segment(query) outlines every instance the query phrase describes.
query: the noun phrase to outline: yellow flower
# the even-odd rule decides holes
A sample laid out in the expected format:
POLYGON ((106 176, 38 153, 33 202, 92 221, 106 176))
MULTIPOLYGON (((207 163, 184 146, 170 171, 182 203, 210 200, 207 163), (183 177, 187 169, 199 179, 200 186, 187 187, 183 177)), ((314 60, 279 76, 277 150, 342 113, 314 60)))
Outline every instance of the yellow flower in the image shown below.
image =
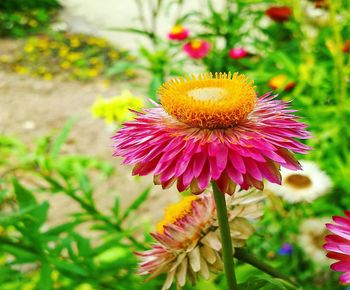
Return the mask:
POLYGON ((112 98, 108 99, 104 99, 100 97, 96 100, 94 104, 92 105, 91 110, 92 115, 96 118, 100 118, 104 119, 107 124, 116 123, 120 123, 132 119, 133 114, 128 110, 130 109, 137 110, 141 109, 143 105, 143 101, 141 97, 134 96, 130 91, 124 90, 120 96, 116 96, 112 98))
POLYGON ((33 27, 37 27, 38 26, 38 22, 34 19, 30 19, 32 20, 29 20, 28 25, 29 23, 29 26, 33 27))
POLYGON ((83 58, 83 54, 82 53, 72 52, 73 53, 69 53, 67 56, 67 60, 73 62, 74 62, 83 58))
POLYGON ((78 37, 74 36, 70 39, 70 45, 75 48, 79 47, 81 44, 81 43, 78 37))
POLYGON ((94 77, 98 76, 100 71, 96 68, 92 68, 88 70, 88 75, 90 78, 94 78, 94 77))
POLYGON ((66 46, 62 46, 64 47, 61 47, 59 51, 59 55, 60 57, 64 57, 68 55, 69 51, 69 48, 66 46))
POLYGON ((15 65, 14 69, 16 73, 21 74, 27 74, 29 71, 30 70, 26 67, 21 65, 15 65))
POLYGON ((32 53, 33 52, 35 48, 31 43, 27 43, 24 48, 24 51, 27 53, 32 53))
POLYGON ((52 80, 53 76, 51 73, 46 73, 43 75, 43 79, 48 81, 52 80))
POLYGON ((71 67, 71 63, 67 61, 63 61, 60 65, 61 68, 64 69, 69 69, 71 67))
POLYGON ((118 59, 120 56, 120 54, 118 52, 114 51, 110 51, 108 54, 109 57, 114 60, 118 59))

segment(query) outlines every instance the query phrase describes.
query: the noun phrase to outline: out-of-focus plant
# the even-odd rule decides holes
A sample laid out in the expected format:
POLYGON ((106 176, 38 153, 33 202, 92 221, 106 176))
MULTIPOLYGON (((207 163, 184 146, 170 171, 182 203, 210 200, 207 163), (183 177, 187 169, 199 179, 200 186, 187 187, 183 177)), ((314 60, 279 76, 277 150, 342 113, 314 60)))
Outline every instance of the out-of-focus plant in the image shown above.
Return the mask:
POLYGON ((104 119, 107 125, 112 125, 110 124, 118 125, 125 121, 129 120, 133 118, 133 113, 129 110, 140 110, 143 106, 143 100, 141 97, 135 96, 128 90, 123 90, 121 95, 106 99, 99 97, 97 99, 94 103, 91 108, 92 117, 104 119))
POLYGON ((96 189, 100 183, 113 174, 112 166, 102 161, 87 156, 67 155, 61 152, 74 121, 70 121, 56 138, 49 137, 40 139, 36 147, 32 150, 18 140, 4 136, 0 138, 0 154, 1 158, 0 171, 1 178, 0 203, 1 207, 0 224, 0 283, 2 289, 97 289, 157 289, 161 286, 157 280, 144 284, 135 273, 136 261, 132 254, 133 251, 144 249, 143 243, 148 240, 140 229, 141 224, 134 226, 135 212, 143 203, 149 194, 149 189, 144 190, 125 210, 121 208, 119 197, 111 193, 111 210, 103 212, 96 206, 96 189), (61 222, 49 220, 50 203, 47 199, 53 195, 58 195, 68 199, 77 205, 77 210, 63 217, 61 222), (89 228, 89 232, 82 230, 82 228, 89 228))
POLYGON ((131 78, 135 76, 134 70, 129 67, 125 67, 119 71, 109 72, 109 67, 115 63, 122 62, 126 60, 130 63, 134 63, 134 57, 130 55, 127 51, 117 49, 110 45, 108 41, 102 38, 80 34, 52 33, 54 34, 42 35, 28 38, 22 47, 10 55, 2 55, 0 61, 5 67, 19 74, 27 74, 33 76, 40 77, 46 80, 51 80, 54 76, 59 75, 69 79, 87 80, 99 77, 120 78, 131 78))
MULTIPOLYGON (((115 31, 130 33, 140 36, 147 40, 147 44, 141 45, 139 50, 140 56, 140 62, 135 64, 136 68, 141 69, 151 74, 151 79, 148 92, 150 96, 153 100, 157 101, 156 92, 157 88, 164 82, 167 77, 180 74, 183 70, 182 66, 184 61, 179 55, 178 47, 175 43, 177 41, 186 39, 190 32, 186 30, 182 30, 180 26, 174 27, 173 32, 168 35, 169 40, 159 35, 159 25, 160 17, 166 15, 169 9, 175 7, 177 11, 174 23, 179 16, 183 5, 183 0, 170 1, 158 0, 147 1, 137 0, 133 0, 138 12, 138 20, 141 28, 128 27, 120 28, 114 28, 115 31)), ((128 64, 118 63, 111 67, 111 70, 117 69, 121 66, 128 64)))
POLYGON ((61 7, 56 0, 51 1, 43 0, 30 1, 20 0, 5 1, 0 2, 0 37, 6 36, 15 37, 22 37, 44 31, 48 28, 50 24, 57 14, 57 10, 61 7))

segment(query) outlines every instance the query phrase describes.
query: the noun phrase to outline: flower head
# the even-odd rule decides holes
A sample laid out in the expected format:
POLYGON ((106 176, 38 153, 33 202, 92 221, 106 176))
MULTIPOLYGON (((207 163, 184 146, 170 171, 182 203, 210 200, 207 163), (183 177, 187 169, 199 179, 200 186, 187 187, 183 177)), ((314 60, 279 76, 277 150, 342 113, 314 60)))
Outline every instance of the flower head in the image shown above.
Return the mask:
POLYGON ((266 11, 266 15, 270 17, 273 20, 277 22, 283 22, 288 21, 292 14, 292 9, 286 6, 272 6, 266 11))
POLYGON ((300 161, 303 170, 294 171, 282 168, 281 172, 282 178, 282 184, 280 185, 269 183, 266 186, 266 188, 275 194, 280 196, 286 201, 290 203, 295 203, 305 201, 310 202, 323 195, 329 192, 332 186, 332 182, 329 176, 318 167, 318 165, 313 162, 309 161, 300 161))
MULTIPOLYGON (((164 220, 159 223, 157 232, 152 234, 153 237, 157 242, 150 250, 137 254, 141 259, 139 273, 142 275, 150 274, 149 280, 163 273, 167 273, 167 277, 162 289, 169 289, 173 281, 180 287, 184 286, 188 279, 194 284, 200 275, 208 280, 210 272, 216 273, 222 270, 221 246, 220 235, 216 215, 215 202, 212 194, 204 194, 185 198, 180 203, 170 206, 166 211, 164 220)), ((245 192, 246 191, 237 192, 233 197, 227 197, 227 204, 228 216, 233 246, 237 248, 245 245, 245 241, 254 233, 254 227, 249 222, 262 216, 262 203, 264 196, 260 193, 256 191, 245 192)))
POLYGON ((192 58, 196 59, 200 59, 206 57, 209 52, 210 48, 210 43, 204 40, 199 39, 195 39, 187 43, 183 46, 183 49, 185 53, 192 58))
POLYGON ((345 272, 339 278, 341 283, 350 285, 350 211, 344 211, 345 217, 339 216, 333 216, 334 223, 326 225, 329 231, 334 234, 327 235, 325 239, 327 243, 323 246, 328 252, 327 257, 339 261, 331 264, 331 269, 338 272, 345 272))
POLYGON ((300 233, 298 237, 298 243, 303 250, 311 260, 318 264, 322 265, 327 265, 328 261, 325 256, 325 250, 323 249, 323 245, 325 237, 328 233, 327 229, 325 228, 325 224, 330 220, 327 218, 310 218, 303 221, 300 226, 300 233))
POLYGON ((295 111, 288 109, 288 104, 268 94, 257 99, 253 84, 243 75, 219 74, 209 74, 173 79, 165 83, 159 90, 161 105, 139 112, 135 120, 125 123, 124 127, 113 137, 115 144, 114 156, 121 156, 125 158, 124 164, 135 164, 133 174, 140 175, 154 174, 154 182, 168 188, 176 181, 180 193, 190 187, 192 193, 200 193, 204 191, 211 180, 215 181, 222 192, 232 194, 237 183, 245 190, 252 186, 261 189, 263 188, 263 177, 274 183, 280 183, 279 165, 294 170, 300 169, 300 165, 293 156, 293 152, 306 153, 310 148, 298 142, 295 138, 308 138, 309 134, 305 129, 306 125, 297 121, 297 117, 291 114, 295 111))
POLYGON ((248 53, 244 48, 232 48, 229 52, 229 57, 232 59, 240 59, 245 57, 249 54, 248 53))
POLYGON ((293 81, 288 80, 287 76, 283 74, 281 74, 270 79, 269 84, 270 87, 275 90, 280 90, 289 91, 293 88, 295 87, 295 82, 293 81))
POLYGON ((189 30, 185 28, 181 25, 175 25, 171 30, 169 34, 168 33, 168 38, 172 40, 177 40, 179 41, 187 39, 189 36, 189 30))
POLYGON ((91 109, 92 115, 97 118, 103 118, 107 124, 118 122, 119 123, 132 119, 133 115, 130 111, 130 109, 137 110, 141 109, 143 105, 143 101, 142 98, 135 96, 128 90, 124 90, 121 95, 108 99, 98 98, 92 106, 91 109))

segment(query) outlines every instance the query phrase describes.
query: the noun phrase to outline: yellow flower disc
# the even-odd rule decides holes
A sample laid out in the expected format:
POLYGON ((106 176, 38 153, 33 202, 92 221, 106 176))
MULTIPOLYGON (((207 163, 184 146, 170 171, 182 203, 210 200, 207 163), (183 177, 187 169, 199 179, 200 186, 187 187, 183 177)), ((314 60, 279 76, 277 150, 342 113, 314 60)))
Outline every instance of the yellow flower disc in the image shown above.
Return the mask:
POLYGON ((254 108, 256 100, 256 94, 253 82, 244 75, 225 73, 209 73, 196 76, 189 76, 173 79, 168 81, 161 86, 158 92, 162 106, 166 112, 174 117, 178 120, 192 127, 215 129, 234 127, 240 120, 245 119, 254 108))
POLYGON ((187 196, 182 198, 178 203, 173 204, 169 206, 165 209, 165 215, 162 221, 160 221, 157 225, 157 230, 160 234, 164 232, 164 226, 174 223, 177 220, 192 212, 192 203, 193 201, 198 199, 198 197, 194 195, 190 195, 192 196, 187 196))

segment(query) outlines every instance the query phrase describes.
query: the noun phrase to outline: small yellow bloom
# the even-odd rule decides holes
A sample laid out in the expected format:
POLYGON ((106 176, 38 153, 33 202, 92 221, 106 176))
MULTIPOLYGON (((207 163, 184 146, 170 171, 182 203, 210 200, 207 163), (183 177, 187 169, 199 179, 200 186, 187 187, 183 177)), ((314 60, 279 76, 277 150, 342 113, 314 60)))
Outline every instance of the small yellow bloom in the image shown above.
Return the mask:
POLYGON ((32 53, 33 52, 35 48, 31 43, 27 43, 24 48, 24 51, 29 54, 30 53, 32 53))
POLYGON ((118 52, 114 51, 110 51, 108 54, 109 57, 114 60, 119 59, 120 55, 118 52))
POLYGON ((30 19, 28 23, 29 25, 29 26, 33 27, 37 27, 38 26, 38 22, 34 19, 30 19))
POLYGON ((92 115, 96 118, 100 118, 104 119, 107 124, 116 123, 120 123, 129 120, 133 118, 133 114, 128 109, 138 110, 143 107, 143 101, 141 97, 134 96, 130 91, 124 90, 121 95, 108 99, 104 99, 100 97, 96 100, 94 104, 92 105, 91 110, 92 115))
POLYGON ((72 52, 67 55, 67 60, 73 62, 77 62, 75 61, 79 60, 83 58, 83 54, 78 52, 72 52))
POLYGON ((29 71, 30 70, 26 67, 21 65, 15 65, 14 69, 16 73, 21 74, 27 74, 29 71))
POLYGON ((46 73, 43 75, 43 79, 49 81, 53 79, 53 75, 50 73, 46 73))
POLYGON ((63 69, 67 69, 71 68, 71 63, 67 61, 63 61, 60 65, 61 68, 63 69))

